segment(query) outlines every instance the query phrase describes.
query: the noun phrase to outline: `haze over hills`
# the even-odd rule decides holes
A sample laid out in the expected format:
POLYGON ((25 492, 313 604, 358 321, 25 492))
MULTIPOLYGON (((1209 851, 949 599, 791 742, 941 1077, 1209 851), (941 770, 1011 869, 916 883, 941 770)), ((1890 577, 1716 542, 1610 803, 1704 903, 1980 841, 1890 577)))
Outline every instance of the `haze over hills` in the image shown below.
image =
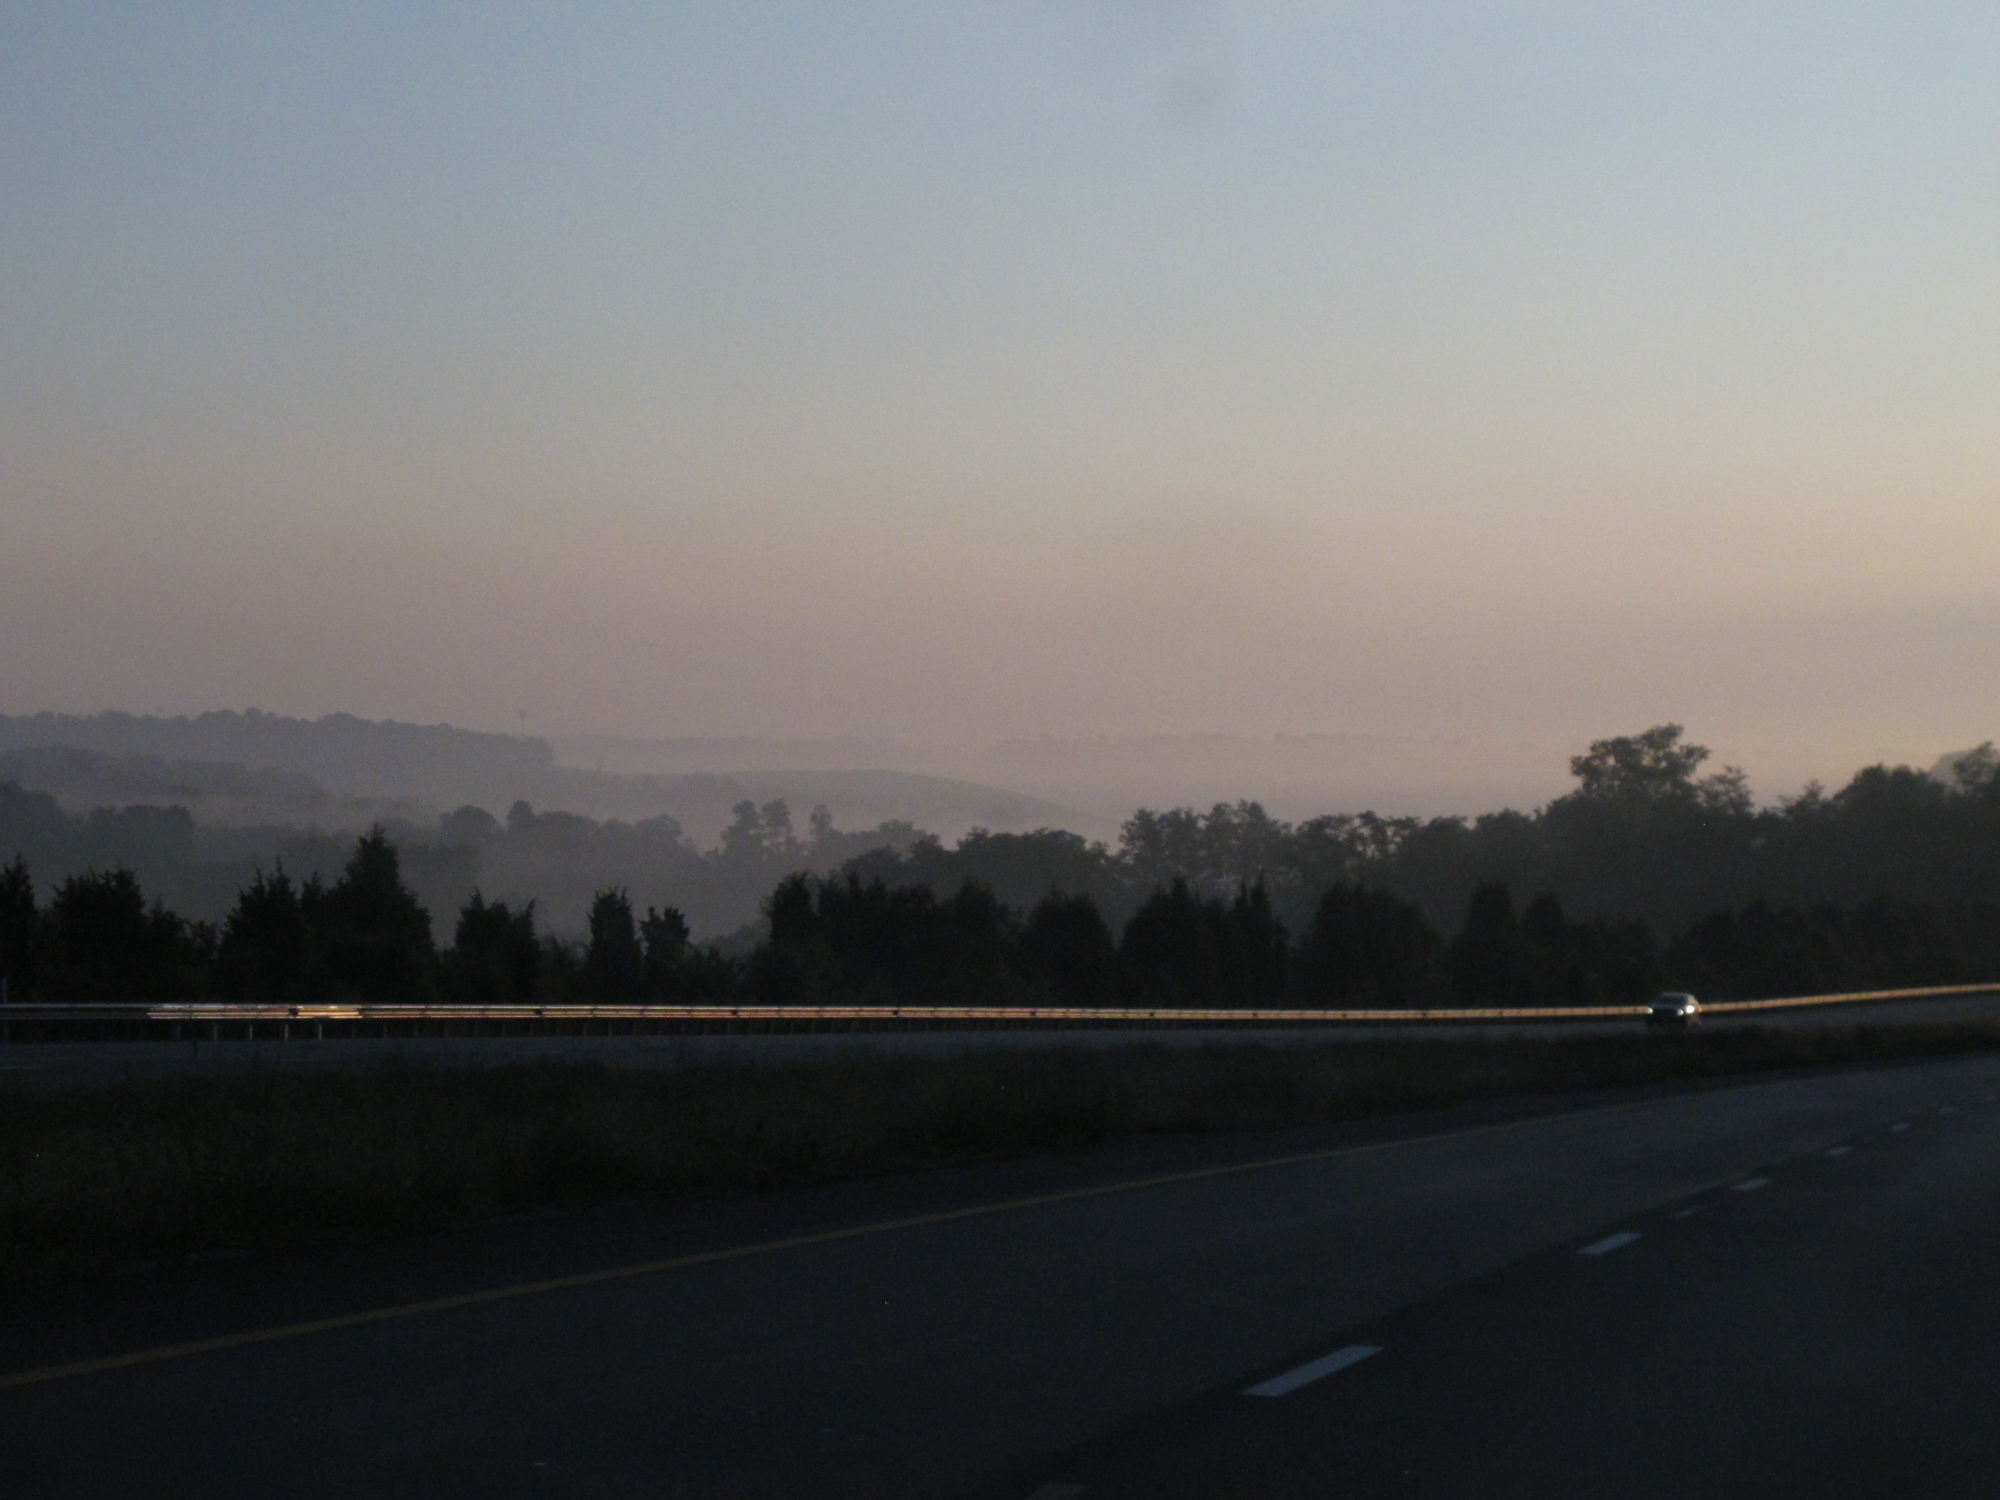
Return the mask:
POLYGON ((1355 736, 1259 740, 1244 736, 1046 739, 942 750, 885 739, 548 739, 337 715, 308 720, 252 710, 173 717, 129 714, 0 716, 0 823, 46 886, 72 871, 127 863, 188 916, 219 919, 254 872, 280 861, 297 877, 337 875, 355 834, 380 822, 400 846, 411 879, 443 932, 474 887, 519 903, 534 899, 551 932, 576 932, 593 892, 609 884, 684 910, 699 937, 723 936, 753 919, 777 875, 794 868, 830 869, 872 849, 906 849, 925 832, 953 844, 973 828, 1005 833, 1057 827, 1113 843, 1134 808, 1266 799, 1280 817, 1373 805, 1408 808, 1425 777, 1496 802, 1518 791, 1525 767, 1465 745, 1355 736))
POLYGON ((0 844, 25 855, 45 890, 75 871, 125 865, 186 916, 218 921, 258 870, 280 864, 296 878, 337 877, 359 831, 386 826, 441 938, 473 890, 535 907, 548 932, 575 935, 594 892, 611 885, 684 912, 699 938, 723 936, 754 920, 775 879, 792 869, 826 870, 870 849, 905 848, 926 832, 954 841, 975 826, 1008 833, 1075 823, 1072 810, 1046 800, 930 773, 881 768, 702 770, 660 774, 563 765, 547 740, 336 715, 310 720, 251 711, 172 717, 123 714, 0 716, 0 844))
POLYGON ((368 720, 339 712, 310 720, 252 710, 169 717, 110 712, 90 716, 46 713, 0 717, 0 750, 65 746, 117 756, 136 755, 302 773, 337 795, 405 797, 432 803, 498 799, 511 787, 534 785, 554 767, 554 754, 544 741, 463 730, 447 725, 420 725, 368 720))
POLYGON ((237 762, 177 759, 145 754, 121 754, 58 744, 0 750, 0 780, 50 794, 68 811, 140 805, 184 807, 207 827, 230 828, 266 825, 309 826, 340 830, 367 827, 376 822, 432 820, 437 812, 419 799, 339 795, 305 772, 281 767, 251 767, 237 762))
POLYGON ((593 893, 608 886, 628 888, 635 899, 679 907, 701 937, 724 935, 753 920, 776 878, 792 869, 828 869, 867 850, 905 848, 927 831, 954 840, 974 826, 1009 832, 1070 822, 1069 810, 1038 799, 936 775, 879 769, 646 774, 561 765, 546 740, 333 715, 311 721, 252 711, 175 718, 121 714, 0 716, 0 845, 25 856, 43 889, 78 871, 128 866, 175 908, 194 918, 218 920, 257 871, 280 863, 296 878, 337 876, 359 831, 381 823, 401 851, 405 872, 444 935, 474 889, 524 905, 532 900, 550 932, 575 933, 593 893))
POLYGON ((179 803, 210 825, 305 824, 355 830, 378 820, 426 821, 467 803, 501 815, 517 801, 597 818, 673 817, 699 845, 715 841, 741 801, 785 799, 799 818, 822 804, 844 828, 907 821, 950 841, 976 826, 1004 832, 1057 826, 1109 840, 1138 806, 1205 806, 1251 798, 1285 818, 1364 808, 1434 816, 1502 805, 1532 806, 1562 793, 1567 746, 1458 738, 1361 734, 1053 736, 951 746, 879 737, 539 737, 329 715, 310 720, 250 710, 167 717, 126 714, 0 716, 0 778, 50 792, 71 809, 138 803, 179 803))
POLYGON ((1039 736, 956 746, 877 737, 558 737, 552 741, 559 761, 614 772, 672 775, 717 771, 741 780, 787 767, 832 773, 871 769, 936 775, 988 786, 1005 786, 1068 810, 1065 826, 1094 837, 1111 838, 1136 806, 1197 806, 1252 799, 1284 818, 1366 808, 1402 814, 1446 815, 1503 805, 1534 806, 1566 790, 1565 757, 1581 746, 1466 737, 1360 734, 1205 734, 1039 736))
MULTIPOLYGON (((786 800, 799 819, 824 804, 843 828, 907 821, 950 841, 974 826, 1005 832, 1057 826, 1111 841, 1136 807, 1208 806, 1249 799, 1288 819, 1364 809, 1399 815, 1455 815, 1503 806, 1534 807, 1568 790, 1564 767, 1580 743, 1446 735, 1217 733, 1038 737, 955 744, 876 736, 526 736, 331 714, 310 720, 250 710, 179 716, 37 714, 0 717, 0 778, 50 792, 69 808, 146 803, 185 805, 206 825, 294 824, 356 830, 378 820, 428 821, 466 803, 503 815, 516 801, 597 818, 673 817, 697 844, 712 844, 742 801, 786 800)), ((1767 800, 1817 774, 1838 778, 1843 770, 1783 747, 1745 747, 1753 778, 1767 800)))
POLYGON ((0 716, 0 779, 50 793, 71 810, 144 803, 183 805, 201 822, 218 826, 297 824, 340 830, 396 819, 424 822, 467 803, 503 815, 515 802, 597 818, 642 819, 668 815, 697 843, 713 843, 742 801, 786 800, 800 816, 822 804, 844 826, 869 826, 899 819, 952 839, 974 825, 1009 831, 1071 822, 1072 810, 1056 803, 940 775, 875 767, 788 769, 766 765, 745 774, 717 774, 733 767, 696 764, 669 774, 561 764, 548 740, 333 714, 311 721, 248 710, 171 718, 128 714, 0 716))

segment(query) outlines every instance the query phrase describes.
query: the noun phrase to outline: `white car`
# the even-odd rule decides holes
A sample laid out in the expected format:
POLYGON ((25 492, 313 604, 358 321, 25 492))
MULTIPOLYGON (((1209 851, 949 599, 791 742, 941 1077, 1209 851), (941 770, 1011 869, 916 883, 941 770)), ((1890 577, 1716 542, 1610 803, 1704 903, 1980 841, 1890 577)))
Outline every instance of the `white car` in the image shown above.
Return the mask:
POLYGON ((1649 1004, 1646 1017, 1648 1025, 1691 1027, 1699 1024, 1701 1008, 1695 995, 1685 992, 1666 992, 1655 997, 1649 1004))

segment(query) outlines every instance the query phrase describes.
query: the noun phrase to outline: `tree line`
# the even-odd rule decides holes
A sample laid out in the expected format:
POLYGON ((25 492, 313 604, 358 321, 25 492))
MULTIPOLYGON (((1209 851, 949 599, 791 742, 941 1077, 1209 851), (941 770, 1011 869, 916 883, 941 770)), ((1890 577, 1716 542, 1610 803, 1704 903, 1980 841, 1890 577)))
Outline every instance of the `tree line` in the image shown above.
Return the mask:
POLYGON ((378 830, 359 838, 339 879, 294 881, 281 868, 256 876, 221 924, 186 920, 146 896, 134 874, 121 868, 66 877, 44 907, 21 858, 0 870, 0 969, 9 999, 75 1002, 222 1000, 271 1004, 452 1002, 490 1006, 592 1003, 1145 1006, 1168 1008, 1524 1006, 1629 1004, 1670 983, 1720 998, 1989 979, 2000 976, 2000 907, 1929 907, 1877 899, 1851 907, 1775 908, 1761 902, 1708 914, 1664 944, 1638 919, 1570 918, 1554 893, 1539 893, 1518 910, 1505 883, 1476 887, 1457 932, 1446 940, 1416 904, 1383 889, 1341 882, 1323 892, 1296 936, 1279 916, 1262 881, 1214 896, 1178 877, 1143 900, 1118 930, 1090 894, 1052 891, 1023 911, 971 880, 947 895, 859 874, 786 876, 768 899, 766 936, 744 954, 693 943, 678 909, 635 906, 622 888, 597 892, 585 941, 566 941, 537 932, 535 906, 471 897, 459 910, 449 947, 435 945, 430 915, 402 879, 396 846, 378 830))
MULTIPOLYGON (((975 830, 950 847, 904 822, 845 832, 820 808, 798 829, 785 802, 740 803, 715 848, 697 849, 674 819, 602 820, 517 803, 501 816, 467 805, 428 824, 389 823, 406 878, 432 912, 455 912, 477 888, 519 907, 532 897, 544 929, 581 938, 598 891, 624 888, 636 909, 676 907, 703 940, 739 933, 729 951, 745 953, 762 931, 762 904, 786 874, 845 875, 950 893, 971 880, 1024 914, 1052 889, 1089 896, 1120 932, 1144 901, 1181 878, 1199 895, 1226 898, 1261 881, 1276 916, 1296 935, 1310 929, 1320 895, 1338 883, 1388 892, 1415 904, 1439 932, 1456 932, 1478 887, 1503 883, 1523 901, 1547 892, 1578 920, 1637 918, 1667 936, 1723 908, 1851 908, 1875 900, 1934 907, 2000 903, 2000 757, 1986 745, 1927 770, 1873 765, 1835 792, 1815 785, 1773 807, 1755 807, 1739 770, 1707 771, 1708 753, 1671 724, 1595 743, 1571 761, 1575 790, 1528 814, 1508 809, 1474 818, 1396 818, 1365 811, 1284 822, 1254 802, 1136 812, 1109 846, 1061 829, 1009 834, 975 830)), ((220 923, 259 867, 338 876, 352 837, 315 831, 197 827, 183 808, 132 807, 69 815, 49 797, 0 782, 0 859, 23 852, 49 889, 64 874, 126 865, 177 910, 220 923)))
MULTIPOLYGON (((952 848, 907 826, 841 834, 821 809, 800 837, 784 804, 742 804, 717 850, 697 855, 669 819, 625 825, 515 806, 504 821, 469 806, 443 819, 444 844, 411 843, 380 827, 353 844, 335 877, 294 879, 281 861, 251 870, 218 920, 186 920, 146 893, 125 861, 66 875, 41 904, 22 853, 0 875, 0 968, 12 997, 449 1000, 483 1004, 757 999, 795 1003, 985 1003, 1372 1006, 1626 1002, 1669 982, 1718 997, 2000 978, 2000 756, 1987 744, 1931 771, 1875 766, 1832 794, 1816 786, 1774 808, 1754 808, 1740 771, 1703 772, 1709 753, 1666 725, 1597 743, 1570 763, 1578 787, 1535 812, 1423 820, 1341 814, 1288 825, 1252 803, 1134 814, 1115 850, 1065 831, 969 835, 952 848), (512 893, 552 862, 573 883, 590 871, 668 867, 674 879, 604 880, 568 895, 585 914, 585 936, 549 932, 536 899, 419 895, 442 847, 495 856, 512 893), (691 942, 700 910, 670 898, 705 878, 763 893, 761 923, 728 943, 691 942), (434 941, 430 910, 458 910, 448 947, 434 941)), ((123 809, 65 824, 113 845, 120 828, 183 844, 191 832, 180 809, 123 809)), ((68 815, 13 789, 46 834, 68 815)))
POLYGON ((1262 879, 1281 918, 1303 930, 1321 893, 1341 882, 1390 891, 1418 905, 1433 925, 1446 930, 1464 920, 1475 889, 1500 882, 1524 897, 1547 892, 1581 917, 1643 920, 1658 933, 1673 933, 1724 907, 1850 907, 1876 900, 1938 907, 2000 903, 2000 754, 1988 743, 1928 770, 1878 765, 1861 770, 1838 792, 1815 783, 1773 807, 1756 807, 1740 769, 1704 772, 1710 753, 1671 724, 1596 742, 1569 763, 1576 789, 1529 814, 1508 809, 1472 818, 1331 814, 1291 824, 1252 802, 1134 813, 1114 850, 1062 832, 971 835, 952 850, 931 839, 867 855, 854 867, 889 881, 953 888, 961 879, 981 880, 1014 905, 1033 901, 1051 882, 1090 893, 1121 920, 1155 889, 1182 877, 1195 889, 1219 896, 1262 879))
MULTIPOLYGON (((400 853, 404 877, 433 912, 455 911, 476 888, 519 904, 532 897, 546 926, 580 936, 596 891, 621 886, 640 904, 677 906, 704 935, 729 932, 758 920, 761 902, 781 875, 805 868, 826 874, 862 851, 913 843, 921 830, 898 820, 861 830, 840 830, 825 807, 815 807, 798 829, 786 801, 740 801, 713 848, 699 848, 674 818, 596 819, 516 801, 500 816, 469 803, 431 820, 397 816, 382 825, 400 853)), ((185 807, 138 805, 69 813, 54 796, 0 780, 0 860, 24 855, 47 891, 68 875, 123 866, 137 873, 149 891, 188 916, 221 922, 256 872, 280 864, 297 874, 337 879, 354 838, 311 827, 200 825, 185 807)))

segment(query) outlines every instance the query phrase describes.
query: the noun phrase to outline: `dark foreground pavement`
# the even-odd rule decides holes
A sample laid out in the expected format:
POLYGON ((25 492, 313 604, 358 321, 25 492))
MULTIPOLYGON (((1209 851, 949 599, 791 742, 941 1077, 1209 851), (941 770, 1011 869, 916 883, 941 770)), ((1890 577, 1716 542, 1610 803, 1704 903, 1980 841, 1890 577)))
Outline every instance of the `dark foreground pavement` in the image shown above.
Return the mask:
POLYGON ((1611 1100, 1529 1118, 1479 1111, 1246 1140, 1159 1144, 672 1212, 630 1207, 534 1220, 418 1242, 153 1273, 10 1296, 0 1327, 0 1370, 15 1372, 604 1269, 920 1217, 919 1223, 0 1388, 0 1494, 11 1496, 1045 1496, 1988 1495, 2000 1473, 2000 1059, 1977 1058, 1611 1100), (1241 1392, 1344 1350, 1380 1351, 1275 1396, 1241 1392))

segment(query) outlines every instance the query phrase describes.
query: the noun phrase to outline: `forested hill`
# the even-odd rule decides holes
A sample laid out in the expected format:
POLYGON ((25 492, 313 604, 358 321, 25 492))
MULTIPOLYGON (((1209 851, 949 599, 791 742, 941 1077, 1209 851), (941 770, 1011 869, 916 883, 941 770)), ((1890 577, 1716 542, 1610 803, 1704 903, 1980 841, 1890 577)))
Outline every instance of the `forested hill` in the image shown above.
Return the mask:
POLYGON ((145 804, 186 806, 203 827, 285 826, 357 833, 378 821, 426 823, 467 804, 502 813, 519 801, 596 818, 636 821, 667 815, 704 845, 720 836, 742 801, 785 801, 802 811, 823 803, 848 826, 908 821, 954 834, 970 827, 1021 829, 1064 822, 1069 809, 1004 789, 936 776, 885 770, 784 770, 660 775, 587 769, 559 763, 549 743, 542 739, 332 715, 314 721, 249 711, 171 718, 126 715, 0 717, 0 779, 54 795, 70 811, 145 804))
MULTIPOLYGON (((833 870, 862 851, 909 845, 921 835, 911 824, 890 822, 866 830, 842 832, 824 807, 812 810, 803 829, 795 828, 789 806, 780 798, 763 804, 741 800, 716 847, 699 849, 672 816, 600 821, 565 811, 539 812, 523 799, 498 816, 472 804, 425 820, 387 819, 380 829, 400 852, 403 871, 424 906, 441 915, 454 911, 477 889, 520 905, 533 901, 546 928, 564 936, 580 932, 593 893, 611 885, 683 911, 698 937, 717 937, 754 921, 773 884, 788 872, 833 870)), ((136 872, 148 891, 187 918, 219 921, 259 872, 282 868, 298 879, 335 878, 351 850, 354 836, 317 826, 207 827, 180 805, 134 805, 69 812, 52 796, 0 779, 0 865, 19 855, 47 893, 70 875, 121 868, 136 872)))
MULTIPOLYGON (((1134 815, 1116 852, 1063 831, 970 835, 951 848, 906 828, 843 836, 820 810, 800 839, 783 804, 742 804, 719 849, 697 853, 669 820, 606 824, 517 804, 504 821, 469 806, 445 817, 433 843, 374 830, 298 881, 308 849, 286 850, 286 869, 249 870, 220 921, 187 920, 126 866, 36 881, 31 853, 0 864, 0 972, 13 996, 408 1000, 503 1004, 705 1002, 1230 1006, 1626 1004, 1668 983, 1718 999, 1994 980, 2000 976, 2000 763, 1990 746, 1953 759, 1944 778, 1908 768, 1869 767, 1836 794, 1816 790, 1777 809, 1755 810, 1737 772, 1698 774, 1706 753, 1668 726, 1596 744, 1573 763, 1579 789, 1534 813, 1421 822, 1356 815, 1281 824, 1252 804, 1134 815), (724 899, 766 918, 724 946, 699 941, 724 899), (550 908, 580 908, 581 942, 544 927, 550 908)), ((58 848, 136 846, 171 863, 195 838, 185 810, 133 808, 72 819, 49 798, 0 784, 0 847, 13 827, 58 848)))
MULTIPOLYGON (((1412 901, 1439 931, 1457 930, 1482 885, 1503 884, 1523 898, 1547 893, 1578 919, 1637 920, 1662 933, 1755 901, 1795 908, 1886 900, 1935 907, 2000 904, 2000 759, 1989 746, 1948 759, 1940 770, 1869 766, 1836 792, 1817 787, 1776 807, 1756 808, 1738 771, 1705 771, 1707 752, 1671 725, 1597 742, 1571 762, 1577 788, 1537 810, 1429 820, 1350 812, 1284 823, 1253 802, 1134 813, 1115 849, 1053 828, 1019 833, 977 830, 950 845, 901 820, 843 833, 825 808, 797 827, 785 799, 737 800, 715 846, 705 848, 672 816, 601 820, 518 802, 384 821, 424 902, 439 914, 456 909, 473 888, 517 902, 537 899, 542 919, 557 932, 576 932, 594 893, 609 887, 682 910, 700 939, 753 922, 776 880, 790 872, 844 870, 892 889, 925 887, 943 896, 976 881, 1013 910, 1029 910, 1053 889, 1090 897, 1116 926, 1158 890, 1184 879, 1197 894, 1225 898, 1261 882, 1275 918, 1296 934, 1310 922, 1322 895, 1335 885, 1364 886, 1412 901)), ((71 811, 42 794, 0 784, 0 862, 23 853, 46 888, 70 872, 125 863, 188 916, 218 918, 258 867, 281 857, 293 875, 334 874, 349 842, 312 829, 215 829, 174 806, 71 811)))
POLYGON ((91 716, 58 715, 0 716, 0 751, 61 746, 116 756, 148 756, 171 762, 196 762, 301 772, 337 796, 413 799, 447 809, 465 803, 504 807, 520 797, 545 799, 557 764, 550 744, 542 739, 465 730, 446 725, 417 725, 334 714, 311 720, 251 711, 212 712, 190 717, 151 717, 112 712, 91 716))
POLYGON ((1495 881, 1523 893, 1550 892, 1575 914, 1642 921, 1668 932, 1718 909, 1757 901, 1802 906, 1888 900, 1927 904, 2000 903, 2000 760, 1991 744, 1945 759, 1936 770, 1878 765, 1862 769, 1837 792, 1816 785, 1775 807, 1756 807, 1740 770, 1703 771, 1710 753, 1668 725, 1596 742, 1570 762, 1576 790, 1532 812, 1503 810, 1474 817, 1385 817, 1372 812, 1332 814, 1293 823, 1272 818, 1254 801, 1197 809, 1141 810, 1126 822, 1118 850, 1091 850, 1072 835, 974 838, 951 850, 929 842, 906 852, 863 856, 856 869, 870 877, 949 892, 967 878, 983 882, 1011 905, 1030 903, 1051 886, 1088 892, 1115 913, 1180 877, 1217 896, 1262 880, 1280 916, 1297 931, 1321 892, 1338 883, 1360 883, 1410 899, 1446 931, 1464 920, 1476 888, 1495 881))

